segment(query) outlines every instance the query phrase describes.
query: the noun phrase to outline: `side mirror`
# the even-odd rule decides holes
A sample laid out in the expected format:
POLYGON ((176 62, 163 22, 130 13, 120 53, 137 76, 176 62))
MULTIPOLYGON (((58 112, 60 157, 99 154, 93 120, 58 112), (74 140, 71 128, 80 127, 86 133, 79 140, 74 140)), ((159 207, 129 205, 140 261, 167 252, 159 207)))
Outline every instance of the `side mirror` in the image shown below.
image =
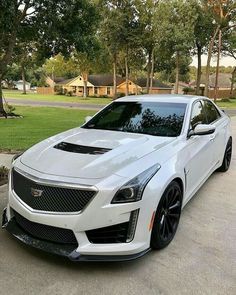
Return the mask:
POLYGON ((92 116, 86 116, 85 119, 85 123, 86 123, 91 120, 92 116))
POLYGON ((198 124, 195 128, 194 130, 189 131, 188 136, 189 137, 196 135, 202 136, 200 135, 206 135, 213 134, 215 131, 215 126, 206 124, 198 124))

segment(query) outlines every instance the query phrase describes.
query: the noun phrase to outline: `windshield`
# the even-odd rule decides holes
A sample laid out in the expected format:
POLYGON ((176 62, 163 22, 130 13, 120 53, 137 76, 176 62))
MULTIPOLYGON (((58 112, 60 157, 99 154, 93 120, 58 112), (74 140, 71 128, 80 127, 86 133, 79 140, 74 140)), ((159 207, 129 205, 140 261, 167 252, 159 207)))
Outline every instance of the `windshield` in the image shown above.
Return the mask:
POLYGON ((163 136, 174 137, 178 136, 181 132, 186 108, 186 104, 182 103, 151 102, 114 102, 96 115, 87 123, 82 127, 84 128, 108 130, 137 133, 146 134, 157 136, 163 136))

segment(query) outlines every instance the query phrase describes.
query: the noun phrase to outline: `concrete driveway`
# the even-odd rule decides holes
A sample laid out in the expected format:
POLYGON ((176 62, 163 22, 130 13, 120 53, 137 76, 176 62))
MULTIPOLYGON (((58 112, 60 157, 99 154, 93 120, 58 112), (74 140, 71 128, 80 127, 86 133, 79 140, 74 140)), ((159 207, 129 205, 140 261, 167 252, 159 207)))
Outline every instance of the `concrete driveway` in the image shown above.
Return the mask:
MULTIPOLYGON (((215 173, 190 202, 183 211, 180 224, 175 238, 168 248, 158 252, 152 251, 141 259, 127 263, 73 263, 63 258, 51 255, 29 248, 18 242, 5 231, 0 230, 0 294, 71 294, 75 295, 82 294, 110 294, 204 294, 236 294, 236 191, 235 187, 236 171, 236 153, 234 152, 231 168, 227 173, 215 173)), ((0 210, 2 211, 7 201, 6 187, 0 187, 0 210)), ((232 121, 234 137, 236 139, 236 117, 232 121)))

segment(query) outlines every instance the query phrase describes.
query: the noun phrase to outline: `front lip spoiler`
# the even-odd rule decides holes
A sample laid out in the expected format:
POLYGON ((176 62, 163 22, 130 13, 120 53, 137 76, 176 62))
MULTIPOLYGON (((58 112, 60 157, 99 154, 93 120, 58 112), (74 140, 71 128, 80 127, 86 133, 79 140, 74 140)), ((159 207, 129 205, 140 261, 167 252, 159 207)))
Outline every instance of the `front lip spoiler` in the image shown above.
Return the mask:
POLYGON ((115 262, 128 261, 136 259, 141 257, 145 254, 151 250, 149 248, 139 253, 128 255, 84 255, 77 252, 75 248, 75 244, 60 244, 38 239, 29 234, 22 229, 16 222, 14 218, 8 221, 6 211, 4 208, 2 219, 2 228, 6 230, 17 239, 27 245, 43 251, 62 256, 66 257, 72 261, 77 262, 81 261, 94 262, 115 262))

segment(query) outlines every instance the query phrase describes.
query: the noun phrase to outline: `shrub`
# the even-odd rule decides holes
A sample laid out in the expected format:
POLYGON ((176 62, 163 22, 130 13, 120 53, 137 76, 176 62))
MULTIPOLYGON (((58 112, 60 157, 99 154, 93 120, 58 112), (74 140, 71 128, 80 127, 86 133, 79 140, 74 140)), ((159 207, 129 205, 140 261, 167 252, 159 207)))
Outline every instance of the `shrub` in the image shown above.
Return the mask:
POLYGON ((73 91, 69 91, 65 94, 68 96, 73 96, 73 91))
POLYGON ((189 87, 184 87, 183 90, 184 94, 193 93, 194 93, 195 90, 193 88, 189 87))
POLYGON ((223 98, 222 97, 221 102, 231 102, 229 98, 223 98))
POLYGON ((125 93, 117 93, 117 98, 120 98, 126 96, 125 93))
POLYGON ((57 95, 62 95, 63 94, 63 90, 62 86, 56 85, 55 87, 54 85, 54 90, 57 95))

